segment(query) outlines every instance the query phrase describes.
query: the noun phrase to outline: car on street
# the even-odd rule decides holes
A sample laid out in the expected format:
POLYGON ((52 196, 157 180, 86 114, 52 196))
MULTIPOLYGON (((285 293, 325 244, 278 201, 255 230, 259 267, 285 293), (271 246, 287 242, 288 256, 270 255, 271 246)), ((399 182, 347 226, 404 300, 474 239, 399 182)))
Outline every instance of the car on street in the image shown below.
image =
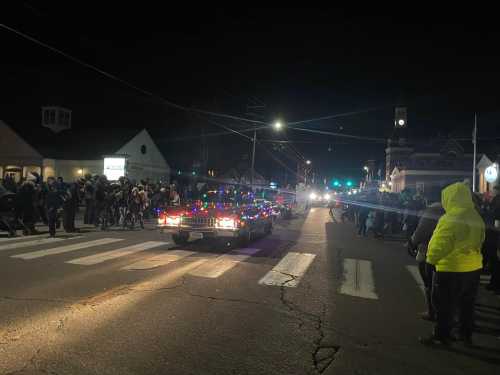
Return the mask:
POLYGON ((179 207, 169 207, 159 213, 157 228, 166 233, 170 233, 175 244, 180 245, 186 244, 190 238, 209 239, 214 239, 241 246, 245 246, 253 239, 260 235, 266 235, 272 233, 273 221, 272 208, 267 205, 247 204, 239 206, 218 202, 210 205, 202 204, 198 202, 179 207))

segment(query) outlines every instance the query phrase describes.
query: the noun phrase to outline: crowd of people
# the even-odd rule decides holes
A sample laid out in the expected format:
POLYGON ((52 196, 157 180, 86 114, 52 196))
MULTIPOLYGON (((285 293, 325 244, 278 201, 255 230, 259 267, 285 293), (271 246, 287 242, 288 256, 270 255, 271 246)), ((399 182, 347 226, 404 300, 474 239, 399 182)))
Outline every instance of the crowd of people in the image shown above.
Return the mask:
POLYGON ((32 172, 19 182, 8 176, 0 181, 4 191, 15 193, 15 199, 13 224, 9 231, 14 232, 17 226, 21 227, 24 235, 38 234, 35 225, 40 222, 49 226, 49 235, 54 237, 56 229, 62 225, 65 231, 70 233, 79 231, 75 226, 75 215, 80 208, 84 209, 84 224, 94 225, 104 230, 110 226, 117 225, 129 228, 133 228, 137 225, 143 228, 144 224, 144 219, 156 215, 156 210, 167 206, 180 204, 181 194, 188 198, 189 193, 187 189, 179 193, 179 187, 175 182, 171 184, 161 183, 152 183, 148 180, 136 182, 123 177, 112 183, 104 176, 94 176, 88 175, 73 182, 65 182, 62 177, 48 177, 44 182, 39 174, 32 172))
POLYGON ((449 345, 452 340, 461 340, 467 345, 472 345, 472 334, 474 326, 474 305, 478 291, 481 272, 489 272, 491 276, 487 289, 500 296, 500 263, 498 255, 500 234, 500 189, 496 188, 496 194, 493 198, 473 193, 467 183, 456 183, 448 186, 442 190, 440 198, 426 199, 420 194, 412 195, 406 191, 401 194, 381 193, 377 192, 359 199, 342 202, 344 206, 343 216, 355 222, 360 236, 365 236, 372 231, 375 238, 381 238, 389 234, 397 234, 406 239, 409 254, 416 257, 426 293, 427 310, 420 316, 424 319, 435 322, 434 332, 428 337, 421 338, 421 342, 426 345, 449 345))
POLYGON ((110 181, 103 175, 87 175, 72 182, 65 182, 62 177, 48 177, 45 182, 38 173, 32 172, 18 182, 8 175, 0 181, 1 191, 7 191, 15 194, 15 211, 9 231, 12 236, 16 229, 22 229, 24 235, 37 234, 36 223, 43 223, 49 226, 49 234, 54 237, 56 229, 63 225, 64 230, 69 233, 78 231, 75 225, 75 217, 78 210, 83 210, 83 224, 94 225, 104 230, 118 226, 131 229, 137 227, 144 228, 144 219, 157 217, 159 211, 170 206, 178 206, 182 203, 197 201, 216 201, 233 204, 242 204, 258 198, 288 201, 283 196, 267 189, 258 189, 254 192, 245 185, 223 185, 197 181, 193 179, 179 181, 175 180, 171 183, 155 183, 148 180, 134 181, 122 176, 116 181, 110 181))

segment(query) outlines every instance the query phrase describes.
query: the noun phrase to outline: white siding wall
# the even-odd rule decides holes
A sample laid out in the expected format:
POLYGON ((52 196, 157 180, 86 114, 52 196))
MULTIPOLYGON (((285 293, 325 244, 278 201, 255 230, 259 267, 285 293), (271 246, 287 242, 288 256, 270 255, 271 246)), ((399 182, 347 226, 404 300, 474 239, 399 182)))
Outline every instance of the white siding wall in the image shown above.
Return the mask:
POLYGON ((153 180, 160 180, 168 182, 170 174, 170 168, 166 161, 151 137, 146 130, 142 130, 138 135, 131 140, 119 150, 115 153, 118 154, 128 155, 128 176, 132 179, 139 180, 149 178, 153 180), (146 153, 141 153, 141 148, 144 144, 146 148, 146 153))

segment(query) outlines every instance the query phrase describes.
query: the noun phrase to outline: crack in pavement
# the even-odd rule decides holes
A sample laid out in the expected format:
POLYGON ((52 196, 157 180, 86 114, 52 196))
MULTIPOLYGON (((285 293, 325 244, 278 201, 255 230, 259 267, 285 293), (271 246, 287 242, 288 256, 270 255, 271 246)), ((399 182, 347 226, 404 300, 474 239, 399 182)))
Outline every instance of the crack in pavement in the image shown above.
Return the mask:
POLYGON ((242 303, 259 305, 268 307, 271 306, 271 305, 257 301, 248 300, 235 298, 228 298, 211 296, 196 294, 186 291, 184 291, 184 293, 192 297, 194 297, 206 299, 216 301, 231 302, 242 303))
POLYGON ((314 324, 314 328, 318 336, 313 342, 314 348, 311 355, 315 371, 320 374, 324 372, 333 361, 336 354, 340 349, 340 346, 336 345, 322 345, 325 335, 323 327, 323 322, 326 311, 326 305, 322 302, 322 311, 320 315, 308 312, 301 309, 295 304, 286 298, 287 284, 297 279, 297 276, 277 271, 290 278, 280 285, 280 300, 283 305, 286 306, 291 313, 295 313, 295 317, 299 322, 298 328, 301 329, 305 324, 308 321, 314 324))

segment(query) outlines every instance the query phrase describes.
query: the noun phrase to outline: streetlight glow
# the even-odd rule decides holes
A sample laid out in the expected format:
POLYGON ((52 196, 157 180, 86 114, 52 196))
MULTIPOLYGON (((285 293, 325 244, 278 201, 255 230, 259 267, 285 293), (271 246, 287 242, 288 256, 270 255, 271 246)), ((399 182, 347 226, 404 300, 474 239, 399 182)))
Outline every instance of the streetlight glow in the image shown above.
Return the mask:
POLYGON ((367 173, 369 170, 368 166, 364 166, 363 168, 367 173))
POLYGON ((283 127, 283 125, 280 121, 276 121, 274 124, 274 128, 276 131, 280 131, 283 127))
POLYGON ((311 163, 310 159, 309 161, 308 159, 306 162, 307 165, 310 165, 311 163))

